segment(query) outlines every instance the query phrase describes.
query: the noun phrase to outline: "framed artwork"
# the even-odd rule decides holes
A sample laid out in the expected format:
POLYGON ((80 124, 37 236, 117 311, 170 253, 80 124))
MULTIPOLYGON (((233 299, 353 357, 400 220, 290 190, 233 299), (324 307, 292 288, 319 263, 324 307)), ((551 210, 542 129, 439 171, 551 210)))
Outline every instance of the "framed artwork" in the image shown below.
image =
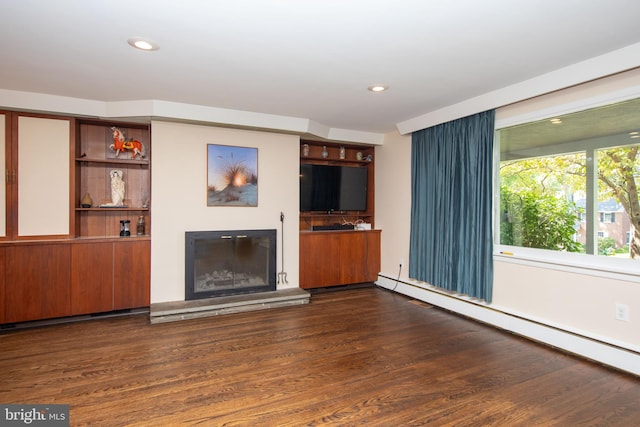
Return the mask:
POLYGON ((207 206, 244 206, 253 207, 257 206, 258 194, 257 148, 242 147, 208 144, 207 149, 207 206))

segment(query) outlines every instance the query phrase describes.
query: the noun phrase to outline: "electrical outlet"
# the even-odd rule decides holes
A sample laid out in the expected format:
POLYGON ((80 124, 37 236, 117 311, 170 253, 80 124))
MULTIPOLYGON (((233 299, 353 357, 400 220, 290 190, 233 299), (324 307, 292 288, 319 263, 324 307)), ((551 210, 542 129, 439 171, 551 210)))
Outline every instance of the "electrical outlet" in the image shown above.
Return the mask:
POLYGON ((403 267, 404 265, 404 259, 400 259, 399 264, 400 267, 403 267))
POLYGON ((615 319, 617 320, 629 322, 630 320, 630 316, 629 309, 628 305, 623 304, 619 303, 616 303, 615 308, 615 319))

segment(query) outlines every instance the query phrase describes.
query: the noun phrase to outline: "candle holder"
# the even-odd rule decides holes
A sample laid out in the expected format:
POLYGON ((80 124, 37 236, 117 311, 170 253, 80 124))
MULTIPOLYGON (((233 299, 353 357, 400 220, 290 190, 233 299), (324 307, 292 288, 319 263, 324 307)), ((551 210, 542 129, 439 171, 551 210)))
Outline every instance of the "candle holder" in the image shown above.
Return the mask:
POLYGON ((123 237, 127 237, 131 235, 130 230, 130 220, 120 220, 120 236, 123 237))

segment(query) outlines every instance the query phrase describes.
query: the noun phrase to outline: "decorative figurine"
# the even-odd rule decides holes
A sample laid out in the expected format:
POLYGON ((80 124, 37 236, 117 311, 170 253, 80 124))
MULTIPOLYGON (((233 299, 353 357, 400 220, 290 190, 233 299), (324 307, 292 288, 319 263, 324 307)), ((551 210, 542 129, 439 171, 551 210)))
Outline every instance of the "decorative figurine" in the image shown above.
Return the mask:
POLYGON ((86 192, 82 198, 80 203, 82 208, 88 208, 92 207, 93 201, 88 192, 86 192))
POLYGON ((123 180, 123 170, 110 170, 111 184, 111 194, 112 202, 100 205, 100 207, 124 207, 125 184, 123 180))
POLYGON ((115 127, 112 127, 111 129, 113 133, 113 143, 109 145, 109 149, 116 151, 115 157, 117 158, 120 152, 127 151, 131 151, 131 159, 134 159, 137 155, 141 158, 145 157, 146 153, 145 148, 143 143, 137 140, 133 139, 126 139, 122 131, 115 127))

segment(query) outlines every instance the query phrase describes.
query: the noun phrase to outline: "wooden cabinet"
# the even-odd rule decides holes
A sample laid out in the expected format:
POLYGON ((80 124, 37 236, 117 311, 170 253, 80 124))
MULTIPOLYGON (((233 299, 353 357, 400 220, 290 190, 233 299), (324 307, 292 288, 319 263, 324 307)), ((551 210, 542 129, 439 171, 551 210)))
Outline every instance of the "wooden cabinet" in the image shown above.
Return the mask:
POLYGON ((14 323, 143 307, 149 306, 150 272, 150 238, 123 238, 123 240, 105 239, 97 241, 70 240, 30 243, 6 244, 0 247, 0 323, 14 323))
POLYGON ((148 306, 150 301, 150 161, 150 131, 148 125, 130 124, 15 112, 0 111, 0 168, 5 178, 0 188, 0 324, 14 323, 135 308, 148 306), (109 146, 114 143, 113 127, 120 129, 125 136, 121 142, 125 148, 137 141, 144 145, 144 155, 132 157, 130 150, 118 154, 109 146), (106 206, 112 201, 111 170, 121 170, 125 186, 124 202, 116 206, 106 206), (129 220, 130 237, 120 237, 120 220, 129 220), (145 223, 145 235, 136 236, 136 223, 141 216, 145 223), (90 206, 82 207, 84 194, 89 194, 93 200, 90 206))
POLYGON ((342 211, 338 212, 300 212, 300 241, 299 248, 300 288, 312 288, 370 282, 376 281, 380 268, 380 230, 334 231, 309 231, 315 226, 322 226, 338 224, 356 224, 363 222, 374 225, 374 196, 375 192, 374 181, 374 147, 363 145, 346 145, 312 141, 301 141, 300 164, 336 165, 367 168, 367 209, 363 212, 342 211))
POLYGON ((5 248, 0 246, 0 324, 3 324, 5 321, 5 290, 6 286, 5 281, 5 261, 6 257, 5 252, 5 248))
POLYGON ((329 225, 337 223, 352 223, 365 222, 374 225, 375 185, 374 174, 374 147, 366 145, 349 145, 301 140, 300 164, 340 165, 344 166, 361 167, 367 169, 367 207, 366 211, 360 212, 342 211, 329 213, 325 212, 300 212, 300 230, 308 230, 317 225, 329 225))
POLYGON ((369 231, 327 231, 301 232, 299 248, 300 288, 314 288, 370 282, 376 281, 380 268, 380 230, 371 230, 369 231))
POLYGON ((150 166, 151 146, 149 126, 115 122, 77 120, 77 138, 75 149, 75 228, 77 237, 89 239, 75 246, 72 270, 74 279, 72 283, 74 314, 91 313, 142 307, 148 306, 150 299, 150 241, 148 237, 150 228, 150 166), (124 184, 124 201, 118 206, 112 206, 114 199, 112 192, 112 171, 121 171, 124 184), (122 220, 128 220, 131 237, 120 237, 122 220), (136 225, 141 216, 145 226, 144 236, 137 235, 136 225), (121 132, 121 139, 113 132, 116 128, 121 132), (92 200, 89 204, 85 199, 86 194, 92 200), (124 151, 116 150, 125 147, 124 151))
POLYGON ((71 258, 71 301, 72 315, 104 312, 149 306, 150 300, 150 239, 132 239, 124 238, 119 241, 89 242, 76 242, 72 245, 71 258))
POLYGON ((104 312, 113 310, 113 242, 74 243, 71 248, 71 315, 77 315, 104 312))
POLYGON ((70 245, 66 243, 49 243, 40 244, 22 244, 4 247, 4 263, 5 273, 4 299, 5 323, 19 322, 65 316, 70 314, 70 245))
MULTIPOLYGON (((7 124, 7 119, 8 113, 0 112, 0 171, 3 178, 2 182, 0 185, 0 241, 7 237, 7 214, 8 212, 6 203, 8 186, 12 180, 11 169, 7 167, 7 162, 8 142, 10 138, 9 127, 7 124)), ((0 321, 2 315, 0 313, 0 321)))
POLYGON ((150 241, 148 240, 135 240, 114 242, 114 310, 150 306, 150 241))
POLYGON ((3 133, 0 137, 1 165, 5 179, 0 194, 3 217, 0 221, 0 240, 67 237, 73 234, 73 225, 70 220, 72 176, 71 171, 72 143, 74 136, 73 118, 12 112, 0 112, 0 129, 3 133))
POLYGON ((77 120, 75 162, 75 228, 77 237, 97 237, 120 236, 120 220, 128 220, 132 235, 136 234, 136 223, 141 215, 144 220, 147 235, 150 228, 150 151, 150 134, 148 125, 138 125, 110 122, 77 120), (122 179, 124 183, 124 200, 120 207, 109 206, 113 201, 111 183, 111 171, 122 171, 122 179), (113 127, 119 129, 125 136, 125 144, 134 145, 133 141, 139 142, 143 148, 142 154, 134 156, 132 149, 121 152, 115 152, 113 127), (82 202, 87 194, 92 201, 86 205, 82 202))

